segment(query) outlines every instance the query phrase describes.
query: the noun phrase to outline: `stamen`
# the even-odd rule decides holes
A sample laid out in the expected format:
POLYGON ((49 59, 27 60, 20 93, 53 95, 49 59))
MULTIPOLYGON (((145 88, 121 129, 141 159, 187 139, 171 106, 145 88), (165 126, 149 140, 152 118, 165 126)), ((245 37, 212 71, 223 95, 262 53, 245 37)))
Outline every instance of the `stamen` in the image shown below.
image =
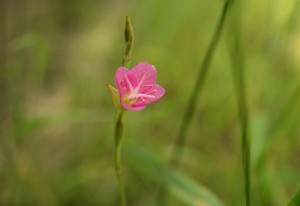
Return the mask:
POLYGON ((142 94, 138 94, 135 96, 143 98, 148 98, 152 99, 156 97, 154 95, 142 94))
POLYGON ((138 93, 145 79, 146 75, 144 74, 137 86, 134 91, 137 93, 138 93))
POLYGON ((128 75, 125 75, 125 79, 129 87, 131 93, 135 92, 134 91, 133 87, 127 76, 128 75))
POLYGON ((138 97, 137 101, 139 99, 143 102, 145 102, 145 99, 142 97, 138 97))
POLYGON ((149 93, 146 94, 152 94, 156 92, 158 90, 154 90, 149 93))
POLYGON ((153 87, 153 85, 149 85, 151 84, 147 85, 143 85, 142 87, 153 87))

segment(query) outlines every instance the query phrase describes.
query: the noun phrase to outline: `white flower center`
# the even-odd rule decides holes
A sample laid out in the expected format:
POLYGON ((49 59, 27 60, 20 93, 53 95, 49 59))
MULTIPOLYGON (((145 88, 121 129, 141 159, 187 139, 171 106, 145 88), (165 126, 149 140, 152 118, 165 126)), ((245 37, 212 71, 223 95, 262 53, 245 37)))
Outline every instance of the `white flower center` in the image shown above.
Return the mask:
POLYGON ((126 74, 125 76, 125 80, 128 86, 130 91, 129 92, 125 97, 125 102, 129 105, 131 105, 135 103, 138 99, 139 98, 143 101, 148 98, 148 99, 152 99, 156 97, 153 95, 151 95, 155 90, 150 93, 147 94, 139 93, 141 88, 144 87, 151 87, 154 85, 143 85, 144 82, 146 77, 146 74, 144 74, 136 87, 134 89, 133 87, 126 74))

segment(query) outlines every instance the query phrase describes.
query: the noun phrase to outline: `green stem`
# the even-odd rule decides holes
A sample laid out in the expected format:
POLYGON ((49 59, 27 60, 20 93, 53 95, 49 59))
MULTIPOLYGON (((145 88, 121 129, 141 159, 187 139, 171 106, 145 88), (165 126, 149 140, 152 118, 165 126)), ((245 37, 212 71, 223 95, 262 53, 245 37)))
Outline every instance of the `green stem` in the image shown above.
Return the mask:
POLYGON ((120 111, 116 122, 115 131, 115 170, 118 182, 120 196, 121 198, 121 204, 122 206, 126 206, 126 197, 124 187, 121 170, 121 153, 123 128, 123 124, 122 120, 123 116, 123 111, 120 111))
MULTIPOLYGON (((124 110, 122 107, 119 111, 118 118, 116 122, 115 131, 115 170, 118 182, 120 196, 121 200, 121 204, 122 206, 126 206, 126 198, 124 186, 122 177, 121 168, 121 152, 123 136, 123 122, 122 122, 124 110)), ((133 44, 134 38, 133 30, 129 16, 126 16, 126 22, 124 32, 126 46, 124 54, 122 61, 122 66, 127 67, 128 67, 130 63, 133 44)))

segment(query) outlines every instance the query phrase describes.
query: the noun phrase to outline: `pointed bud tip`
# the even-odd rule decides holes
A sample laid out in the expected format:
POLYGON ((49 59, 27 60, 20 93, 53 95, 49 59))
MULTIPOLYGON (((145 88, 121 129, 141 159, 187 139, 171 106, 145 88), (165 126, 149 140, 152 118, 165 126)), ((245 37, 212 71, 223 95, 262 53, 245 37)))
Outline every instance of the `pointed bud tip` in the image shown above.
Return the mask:
POLYGON ((129 17, 127 14, 126 18, 125 31, 124 29, 125 39, 126 43, 128 43, 131 38, 132 41, 133 37, 133 30, 131 22, 129 17))

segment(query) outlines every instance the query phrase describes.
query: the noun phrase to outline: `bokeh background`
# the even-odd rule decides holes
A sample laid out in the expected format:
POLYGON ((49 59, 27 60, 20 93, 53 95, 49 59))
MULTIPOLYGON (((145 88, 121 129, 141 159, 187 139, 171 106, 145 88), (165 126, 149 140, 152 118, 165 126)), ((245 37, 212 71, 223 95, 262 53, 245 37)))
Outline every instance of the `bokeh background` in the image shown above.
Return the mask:
MULTIPOLYGON (((158 188, 163 184, 160 178, 147 171, 147 159, 135 159, 141 148, 162 164, 166 164, 201 63, 210 42, 224 2, 220 0, 191 0, 187 1, 161 0, 141 1, 135 0, 87 1, 31 0, 2 0, 0 6, 0 47, 1 51, 0 74, 0 205, 44 206, 63 205, 100 205, 106 206, 119 205, 119 197, 114 168, 114 146, 113 134, 116 112, 106 87, 106 83, 114 84, 114 73, 121 63, 125 46, 123 34, 126 14, 130 16, 135 35, 131 66, 145 60, 156 66, 158 73, 157 82, 166 88, 166 94, 161 100, 138 112, 125 113, 124 145, 122 165, 129 205, 136 206, 155 205, 158 188)), ((298 0, 253 0, 243 2, 239 7, 231 10, 210 67, 203 91, 199 100, 188 136, 186 148, 181 166, 173 169, 190 178, 197 184, 207 187, 228 205, 244 205, 244 194, 240 129, 230 53, 231 41, 231 31, 234 26, 234 12, 240 13, 242 50, 245 61, 245 79, 250 121, 249 127, 252 144, 251 162, 254 206, 285 205, 300 187, 300 76, 300 5, 298 0)), ((167 197, 169 206, 188 205, 180 195, 173 193, 167 197)), ((199 199, 198 205, 208 205, 199 199)))

